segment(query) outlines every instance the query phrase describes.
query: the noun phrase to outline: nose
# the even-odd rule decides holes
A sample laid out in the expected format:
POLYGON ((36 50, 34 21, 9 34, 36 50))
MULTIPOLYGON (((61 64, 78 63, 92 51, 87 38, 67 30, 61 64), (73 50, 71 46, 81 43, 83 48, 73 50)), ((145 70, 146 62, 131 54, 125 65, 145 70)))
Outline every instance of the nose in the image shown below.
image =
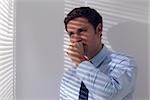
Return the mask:
POLYGON ((81 36, 78 34, 74 34, 70 37, 70 41, 73 42, 78 42, 82 41, 81 36))

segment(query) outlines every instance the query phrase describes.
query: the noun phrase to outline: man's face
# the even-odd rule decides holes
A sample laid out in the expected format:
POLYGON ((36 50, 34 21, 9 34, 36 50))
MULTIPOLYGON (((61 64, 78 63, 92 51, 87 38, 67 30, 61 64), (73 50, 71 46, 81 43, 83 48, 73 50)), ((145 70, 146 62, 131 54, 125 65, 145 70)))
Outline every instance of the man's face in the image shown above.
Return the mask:
POLYGON ((69 21, 67 25, 67 30, 70 37, 71 44, 72 43, 76 43, 76 42, 80 43, 79 42, 83 44, 84 51, 85 55, 89 57, 90 58, 94 55, 96 55, 93 53, 97 52, 97 48, 98 50, 100 43, 101 45, 101 39, 100 35, 102 30, 101 28, 102 27, 98 25, 95 31, 94 26, 93 28, 92 24, 90 24, 86 18, 80 17, 78 17, 74 19, 69 21))

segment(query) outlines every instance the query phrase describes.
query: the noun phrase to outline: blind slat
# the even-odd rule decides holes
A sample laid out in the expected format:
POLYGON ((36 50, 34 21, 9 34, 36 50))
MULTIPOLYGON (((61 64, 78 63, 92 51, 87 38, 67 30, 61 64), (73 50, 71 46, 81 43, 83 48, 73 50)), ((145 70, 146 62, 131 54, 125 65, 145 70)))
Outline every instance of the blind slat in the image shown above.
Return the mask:
POLYGON ((14 27, 14 11, 15 9, 14 4, 14 0, 0 0, 0 100, 13 100, 14 98, 15 85, 14 80, 15 82, 14 69, 14 42, 15 38, 14 27))

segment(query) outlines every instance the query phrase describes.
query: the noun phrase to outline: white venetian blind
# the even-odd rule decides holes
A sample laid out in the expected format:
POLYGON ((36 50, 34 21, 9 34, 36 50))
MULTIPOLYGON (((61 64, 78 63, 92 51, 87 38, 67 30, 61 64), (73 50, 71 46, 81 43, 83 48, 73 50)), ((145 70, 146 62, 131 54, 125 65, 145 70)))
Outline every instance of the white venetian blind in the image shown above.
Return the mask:
POLYGON ((15 99, 14 95, 15 96, 15 63, 15 11, 14 0, 0 0, 0 100, 13 100, 15 99))

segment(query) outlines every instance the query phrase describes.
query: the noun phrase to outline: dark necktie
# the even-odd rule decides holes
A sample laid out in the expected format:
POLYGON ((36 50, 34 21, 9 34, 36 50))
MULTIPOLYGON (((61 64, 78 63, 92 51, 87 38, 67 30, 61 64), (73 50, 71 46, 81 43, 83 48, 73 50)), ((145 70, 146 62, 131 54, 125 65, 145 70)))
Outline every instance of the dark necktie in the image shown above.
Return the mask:
POLYGON ((82 81, 79 94, 79 100, 88 100, 88 92, 89 92, 84 83, 82 81))

